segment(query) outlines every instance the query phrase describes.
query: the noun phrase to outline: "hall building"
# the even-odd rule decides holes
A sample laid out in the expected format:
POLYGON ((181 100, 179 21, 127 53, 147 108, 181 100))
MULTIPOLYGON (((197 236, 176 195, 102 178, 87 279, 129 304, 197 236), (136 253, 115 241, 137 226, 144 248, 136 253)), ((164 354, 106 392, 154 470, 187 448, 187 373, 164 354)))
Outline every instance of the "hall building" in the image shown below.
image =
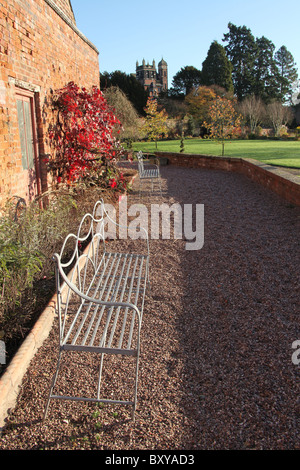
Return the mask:
POLYGON ((137 60, 136 67, 136 78, 144 87, 148 91, 150 96, 156 97, 160 95, 161 92, 168 90, 168 66, 167 62, 163 59, 158 63, 158 67, 156 70, 156 65, 154 59, 151 66, 148 61, 147 65, 144 59, 143 60, 141 66, 137 60))

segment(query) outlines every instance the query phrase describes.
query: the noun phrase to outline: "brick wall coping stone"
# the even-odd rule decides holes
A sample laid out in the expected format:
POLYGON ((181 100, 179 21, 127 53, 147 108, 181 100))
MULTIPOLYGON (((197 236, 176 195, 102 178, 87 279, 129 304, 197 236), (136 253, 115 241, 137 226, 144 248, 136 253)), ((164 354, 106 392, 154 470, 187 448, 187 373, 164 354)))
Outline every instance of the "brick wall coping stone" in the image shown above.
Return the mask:
POLYGON ((98 54, 99 54, 99 52, 95 45, 86 38, 80 31, 77 27, 66 15, 52 0, 44 0, 60 17, 63 21, 65 21, 72 30, 85 42, 98 54))

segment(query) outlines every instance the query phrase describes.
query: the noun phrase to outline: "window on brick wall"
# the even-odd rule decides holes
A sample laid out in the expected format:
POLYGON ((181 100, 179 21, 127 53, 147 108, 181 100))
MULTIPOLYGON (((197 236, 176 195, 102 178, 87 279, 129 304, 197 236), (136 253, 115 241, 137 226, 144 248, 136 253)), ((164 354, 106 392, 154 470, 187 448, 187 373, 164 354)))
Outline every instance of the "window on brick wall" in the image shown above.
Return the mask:
POLYGON ((25 90, 16 93, 17 104, 18 120, 20 140, 21 144, 22 162, 23 169, 35 169, 36 151, 36 141, 37 143, 36 134, 35 116, 34 109, 34 93, 25 90))

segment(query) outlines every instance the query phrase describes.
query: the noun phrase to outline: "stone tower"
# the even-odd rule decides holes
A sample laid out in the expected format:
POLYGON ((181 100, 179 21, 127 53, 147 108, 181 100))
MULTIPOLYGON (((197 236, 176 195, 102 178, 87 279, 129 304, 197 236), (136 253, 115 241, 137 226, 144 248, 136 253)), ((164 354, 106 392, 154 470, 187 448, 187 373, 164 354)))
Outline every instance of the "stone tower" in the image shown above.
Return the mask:
POLYGON ((162 91, 167 91, 168 89, 168 65, 166 61, 162 58, 158 65, 158 72, 159 80, 162 85, 162 91))
POLYGON ((143 60, 141 66, 137 60, 136 67, 136 77, 139 82, 144 86, 145 90, 148 90, 150 96, 157 97, 163 91, 168 91, 168 66, 167 62, 162 59, 158 65, 158 70, 157 72, 155 61, 153 60, 152 64, 146 63, 144 59, 143 60))

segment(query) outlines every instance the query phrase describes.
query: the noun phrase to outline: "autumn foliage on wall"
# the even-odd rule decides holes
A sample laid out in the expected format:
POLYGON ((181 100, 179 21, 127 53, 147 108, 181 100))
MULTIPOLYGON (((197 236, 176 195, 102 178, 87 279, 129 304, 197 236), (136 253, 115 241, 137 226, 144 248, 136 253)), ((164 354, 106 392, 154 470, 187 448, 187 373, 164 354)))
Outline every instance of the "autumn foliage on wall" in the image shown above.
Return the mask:
POLYGON ((105 187, 117 188, 123 185, 122 175, 117 170, 115 163, 120 156, 122 149, 115 136, 119 131, 121 124, 109 107, 107 102, 98 88, 94 86, 91 91, 81 88, 71 81, 67 86, 54 92, 52 96, 52 107, 55 118, 48 131, 49 143, 52 151, 48 161, 48 169, 57 183, 63 182, 71 185, 81 179, 105 187))

